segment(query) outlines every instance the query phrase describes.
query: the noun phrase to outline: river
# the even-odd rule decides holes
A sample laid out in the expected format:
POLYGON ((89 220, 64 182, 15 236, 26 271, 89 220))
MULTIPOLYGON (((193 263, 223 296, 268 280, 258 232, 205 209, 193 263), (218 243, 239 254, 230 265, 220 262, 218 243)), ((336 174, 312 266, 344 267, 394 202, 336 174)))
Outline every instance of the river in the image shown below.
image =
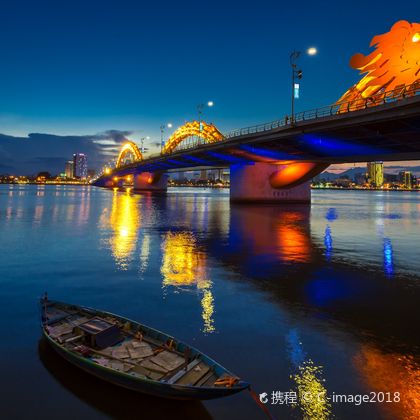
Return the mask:
POLYGON ((266 393, 266 405, 276 418, 309 419, 417 419, 420 415, 419 301, 420 293, 420 192, 402 192, 314 190, 311 205, 230 205, 228 190, 171 188, 166 196, 141 195, 83 186, 0 185, 0 292, 2 342, 0 353, 2 418, 122 418, 263 419, 264 415, 247 392, 228 398, 201 403, 166 401, 140 395, 106 384, 72 367, 58 357, 41 339, 38 314, 38 299, 46 290, 51 298, 99 308, 123 315, 169 333, 198 348, 252 384, 256 394, 266 393), (372 402, 334 401, 334 395, 368 395, 372 402), (294 402, 294 394, 308 397, 294 402))

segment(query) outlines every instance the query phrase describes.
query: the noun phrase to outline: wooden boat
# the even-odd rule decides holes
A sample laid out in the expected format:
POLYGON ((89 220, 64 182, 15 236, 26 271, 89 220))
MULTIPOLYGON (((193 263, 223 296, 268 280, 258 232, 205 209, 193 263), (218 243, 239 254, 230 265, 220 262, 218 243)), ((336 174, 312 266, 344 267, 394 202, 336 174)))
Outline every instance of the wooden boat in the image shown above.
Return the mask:
POLYGON ((129 389, 160 397, 176 399, 193 399, 204 400, 228 396, 249 388, 249 384, 243 381, 216 362, 196 349, 164 333, 126 318, 102 311, 50 300, 45 296, 41 301, 41 321, 43 334, 47 341, 62 357, 78 367, 104 380, 129 389))

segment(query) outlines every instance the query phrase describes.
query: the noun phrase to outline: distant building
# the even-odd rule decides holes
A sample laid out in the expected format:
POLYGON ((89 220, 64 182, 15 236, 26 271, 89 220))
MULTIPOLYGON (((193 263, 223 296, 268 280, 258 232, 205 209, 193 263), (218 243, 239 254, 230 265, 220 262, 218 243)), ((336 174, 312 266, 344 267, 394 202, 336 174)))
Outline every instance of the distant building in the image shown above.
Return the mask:
POLYGON ((74 178, 86 179, 87 177, 87 157, 85 154, 81 153, 77 153, 73 155, 73 170, 74 178))
POLYGON ((410 171, 400 171, 398 177, 399 183, 403 185, 407 188, 412 188, 413 184, 413 177, 410 171))
POLYGON ((383 186, 384 178, 383 166, 383 162, 368 162, 367 165, 367 173, 368 183, 373 186, 376 187, 381 187, 383 186))
POLYGON ((65 165, 65 176, 68 178, 73 178, 74 176, 74 166, 73 161, 67 161, 65 165))
POLYGON ((200 173, 200 180, 207 180, 208 178, 208 171, 206 170, 201 170, 200 173))

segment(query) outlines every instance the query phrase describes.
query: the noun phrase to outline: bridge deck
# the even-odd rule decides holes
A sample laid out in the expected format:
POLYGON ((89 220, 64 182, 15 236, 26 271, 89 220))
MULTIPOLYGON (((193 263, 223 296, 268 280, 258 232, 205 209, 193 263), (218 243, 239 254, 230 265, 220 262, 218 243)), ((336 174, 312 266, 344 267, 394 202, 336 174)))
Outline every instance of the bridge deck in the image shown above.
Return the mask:
POLYGON ((398 101, 360 110, 299 121, 294 124, 278 125, 272 128, 273 123, 265 124, 244 130, 238 130, 237 134, 217 143, 201 145, 191 149, 178 150, 171 154, 152 157, 115 170, 111 173, 114 176, 146 171, 151 172, 202 167, 227 167, 233 164, 245 164, 255 162, 298 161, 334 163, 362 162, 376 160, 390 161, 401 160, 420 160, 420 96, 413 96, 398 101))

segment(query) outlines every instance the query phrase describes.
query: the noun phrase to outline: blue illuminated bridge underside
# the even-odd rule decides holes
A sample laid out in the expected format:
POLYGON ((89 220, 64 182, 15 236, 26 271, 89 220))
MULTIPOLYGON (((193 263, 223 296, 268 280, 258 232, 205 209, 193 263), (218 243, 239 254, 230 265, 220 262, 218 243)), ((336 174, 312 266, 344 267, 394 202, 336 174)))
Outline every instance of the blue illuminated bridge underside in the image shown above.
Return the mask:
POLYGON ((326 116, 276 128, 244 134, 237 135, 216 143, 200 145, 192 149, 179 150, 169 155, 153 157, 114 170, 112 174, 121 176, 138 172, 153 172, 177 170, 198 167, 226 167, 238 164, 251 164, 256 161, 283 161, 316 162, 329 164, 373 161, 420 160, 420 95, 391 103, 356 111, 326 116))

